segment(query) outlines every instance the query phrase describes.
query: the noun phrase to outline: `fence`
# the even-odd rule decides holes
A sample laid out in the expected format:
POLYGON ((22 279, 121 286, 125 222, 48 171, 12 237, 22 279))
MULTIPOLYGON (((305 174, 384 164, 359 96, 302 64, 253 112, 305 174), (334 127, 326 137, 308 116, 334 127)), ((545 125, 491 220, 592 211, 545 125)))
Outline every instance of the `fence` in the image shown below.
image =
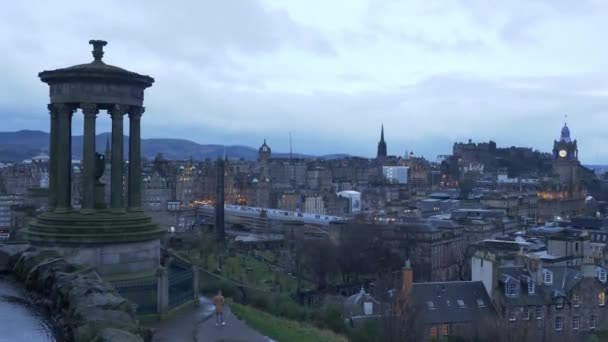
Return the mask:
POLYGON ((139 315, 152 314, 156 314, 158 310, 157 311, 158 294, 157 296, 158 287, 156 277, 144 280, 117 281, 112 283, 117 291, 124 297, 137 305, 137 312, 139 315))
POLYGON ((180 305, 193 300, 194 296, 194 277, 192 268, 186 269, 179 267, 171 267, 169 274, 168 308, 172 309, 180 305))

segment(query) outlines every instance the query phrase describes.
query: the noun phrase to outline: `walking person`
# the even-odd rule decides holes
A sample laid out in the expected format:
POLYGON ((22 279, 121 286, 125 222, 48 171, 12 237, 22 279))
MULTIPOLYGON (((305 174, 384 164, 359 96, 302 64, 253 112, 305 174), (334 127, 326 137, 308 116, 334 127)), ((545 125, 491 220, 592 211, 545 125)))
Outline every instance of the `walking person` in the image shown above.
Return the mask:
POLYGON ((219 290, 217 295, 213 298, 213 303, 215 306, 216 322, 216 326, 224 325, 226 324, 224 320, 223 314, 224 306, 224 301, 225 301, 221 290, 219 290))

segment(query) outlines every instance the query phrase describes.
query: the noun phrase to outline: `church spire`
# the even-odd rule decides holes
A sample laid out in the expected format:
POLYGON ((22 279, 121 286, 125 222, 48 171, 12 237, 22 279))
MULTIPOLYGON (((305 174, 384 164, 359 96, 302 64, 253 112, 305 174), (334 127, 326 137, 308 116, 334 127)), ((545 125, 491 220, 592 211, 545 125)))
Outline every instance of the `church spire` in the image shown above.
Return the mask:
POLYGON ((384 130, 383 125, 382 123, 381 130, 381 136, 380 140, 378 144, 377 153, 377 158, 383 158, 387 156, 387 147, 386 143, 384 139, 384 130))
POLYGON ((111 157, 111 152, 110 145, 109 134, 106 138, 106 145, 104 153, 104 157, 109 163, 109 161, 111 157))

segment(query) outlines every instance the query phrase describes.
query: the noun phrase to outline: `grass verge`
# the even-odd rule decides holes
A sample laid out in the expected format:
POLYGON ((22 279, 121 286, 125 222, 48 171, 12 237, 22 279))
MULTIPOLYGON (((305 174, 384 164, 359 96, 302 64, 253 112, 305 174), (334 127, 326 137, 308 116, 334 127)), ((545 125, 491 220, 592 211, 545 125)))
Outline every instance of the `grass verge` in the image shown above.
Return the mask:
POLYGON ((233 313, 240 319, 245 321, 249 326, 263 334, 279 342, 307 342, 311 341, 326 342, 347 342, 347 338, 327 330, 321 330, 309 324, 285 319, 271 315, 263 311, 236 303, 231 303, 230 307, 233 313))

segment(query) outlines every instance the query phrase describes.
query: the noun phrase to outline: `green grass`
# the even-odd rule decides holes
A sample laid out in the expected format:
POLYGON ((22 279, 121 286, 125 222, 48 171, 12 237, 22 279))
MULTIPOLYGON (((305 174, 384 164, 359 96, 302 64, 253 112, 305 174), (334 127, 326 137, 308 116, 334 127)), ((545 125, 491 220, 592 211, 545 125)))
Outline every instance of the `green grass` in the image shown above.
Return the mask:
POLYGON ((265 312, 248 306, 232 303, 230 307, 233 313, 240 319, 244 320, 250 327, 271 338, 280 342, 307 342, 311 341, 322 342, 346 342, 347 338, 327 330, 322 330, 315 327, 310 324, 289 320, 271 315, 265 312))
MULTIPOLYGON (((296 291, 297 285, 297 279, 282 272, 276 272, 266 263, 250 257, 241 255, 229 256, 224 259, 221 275, 234 281, 264 290, 269 291, 274 287, 279 285, 282 292, 287 293, 296 291)), ((207 269, 214 270, 217 268, 217 260, 215 255, 210 255, 207 261, 207 269)), ((302 281, 302 285, 303 289, 311 288, 314 286, 306 281, 302 281)))

